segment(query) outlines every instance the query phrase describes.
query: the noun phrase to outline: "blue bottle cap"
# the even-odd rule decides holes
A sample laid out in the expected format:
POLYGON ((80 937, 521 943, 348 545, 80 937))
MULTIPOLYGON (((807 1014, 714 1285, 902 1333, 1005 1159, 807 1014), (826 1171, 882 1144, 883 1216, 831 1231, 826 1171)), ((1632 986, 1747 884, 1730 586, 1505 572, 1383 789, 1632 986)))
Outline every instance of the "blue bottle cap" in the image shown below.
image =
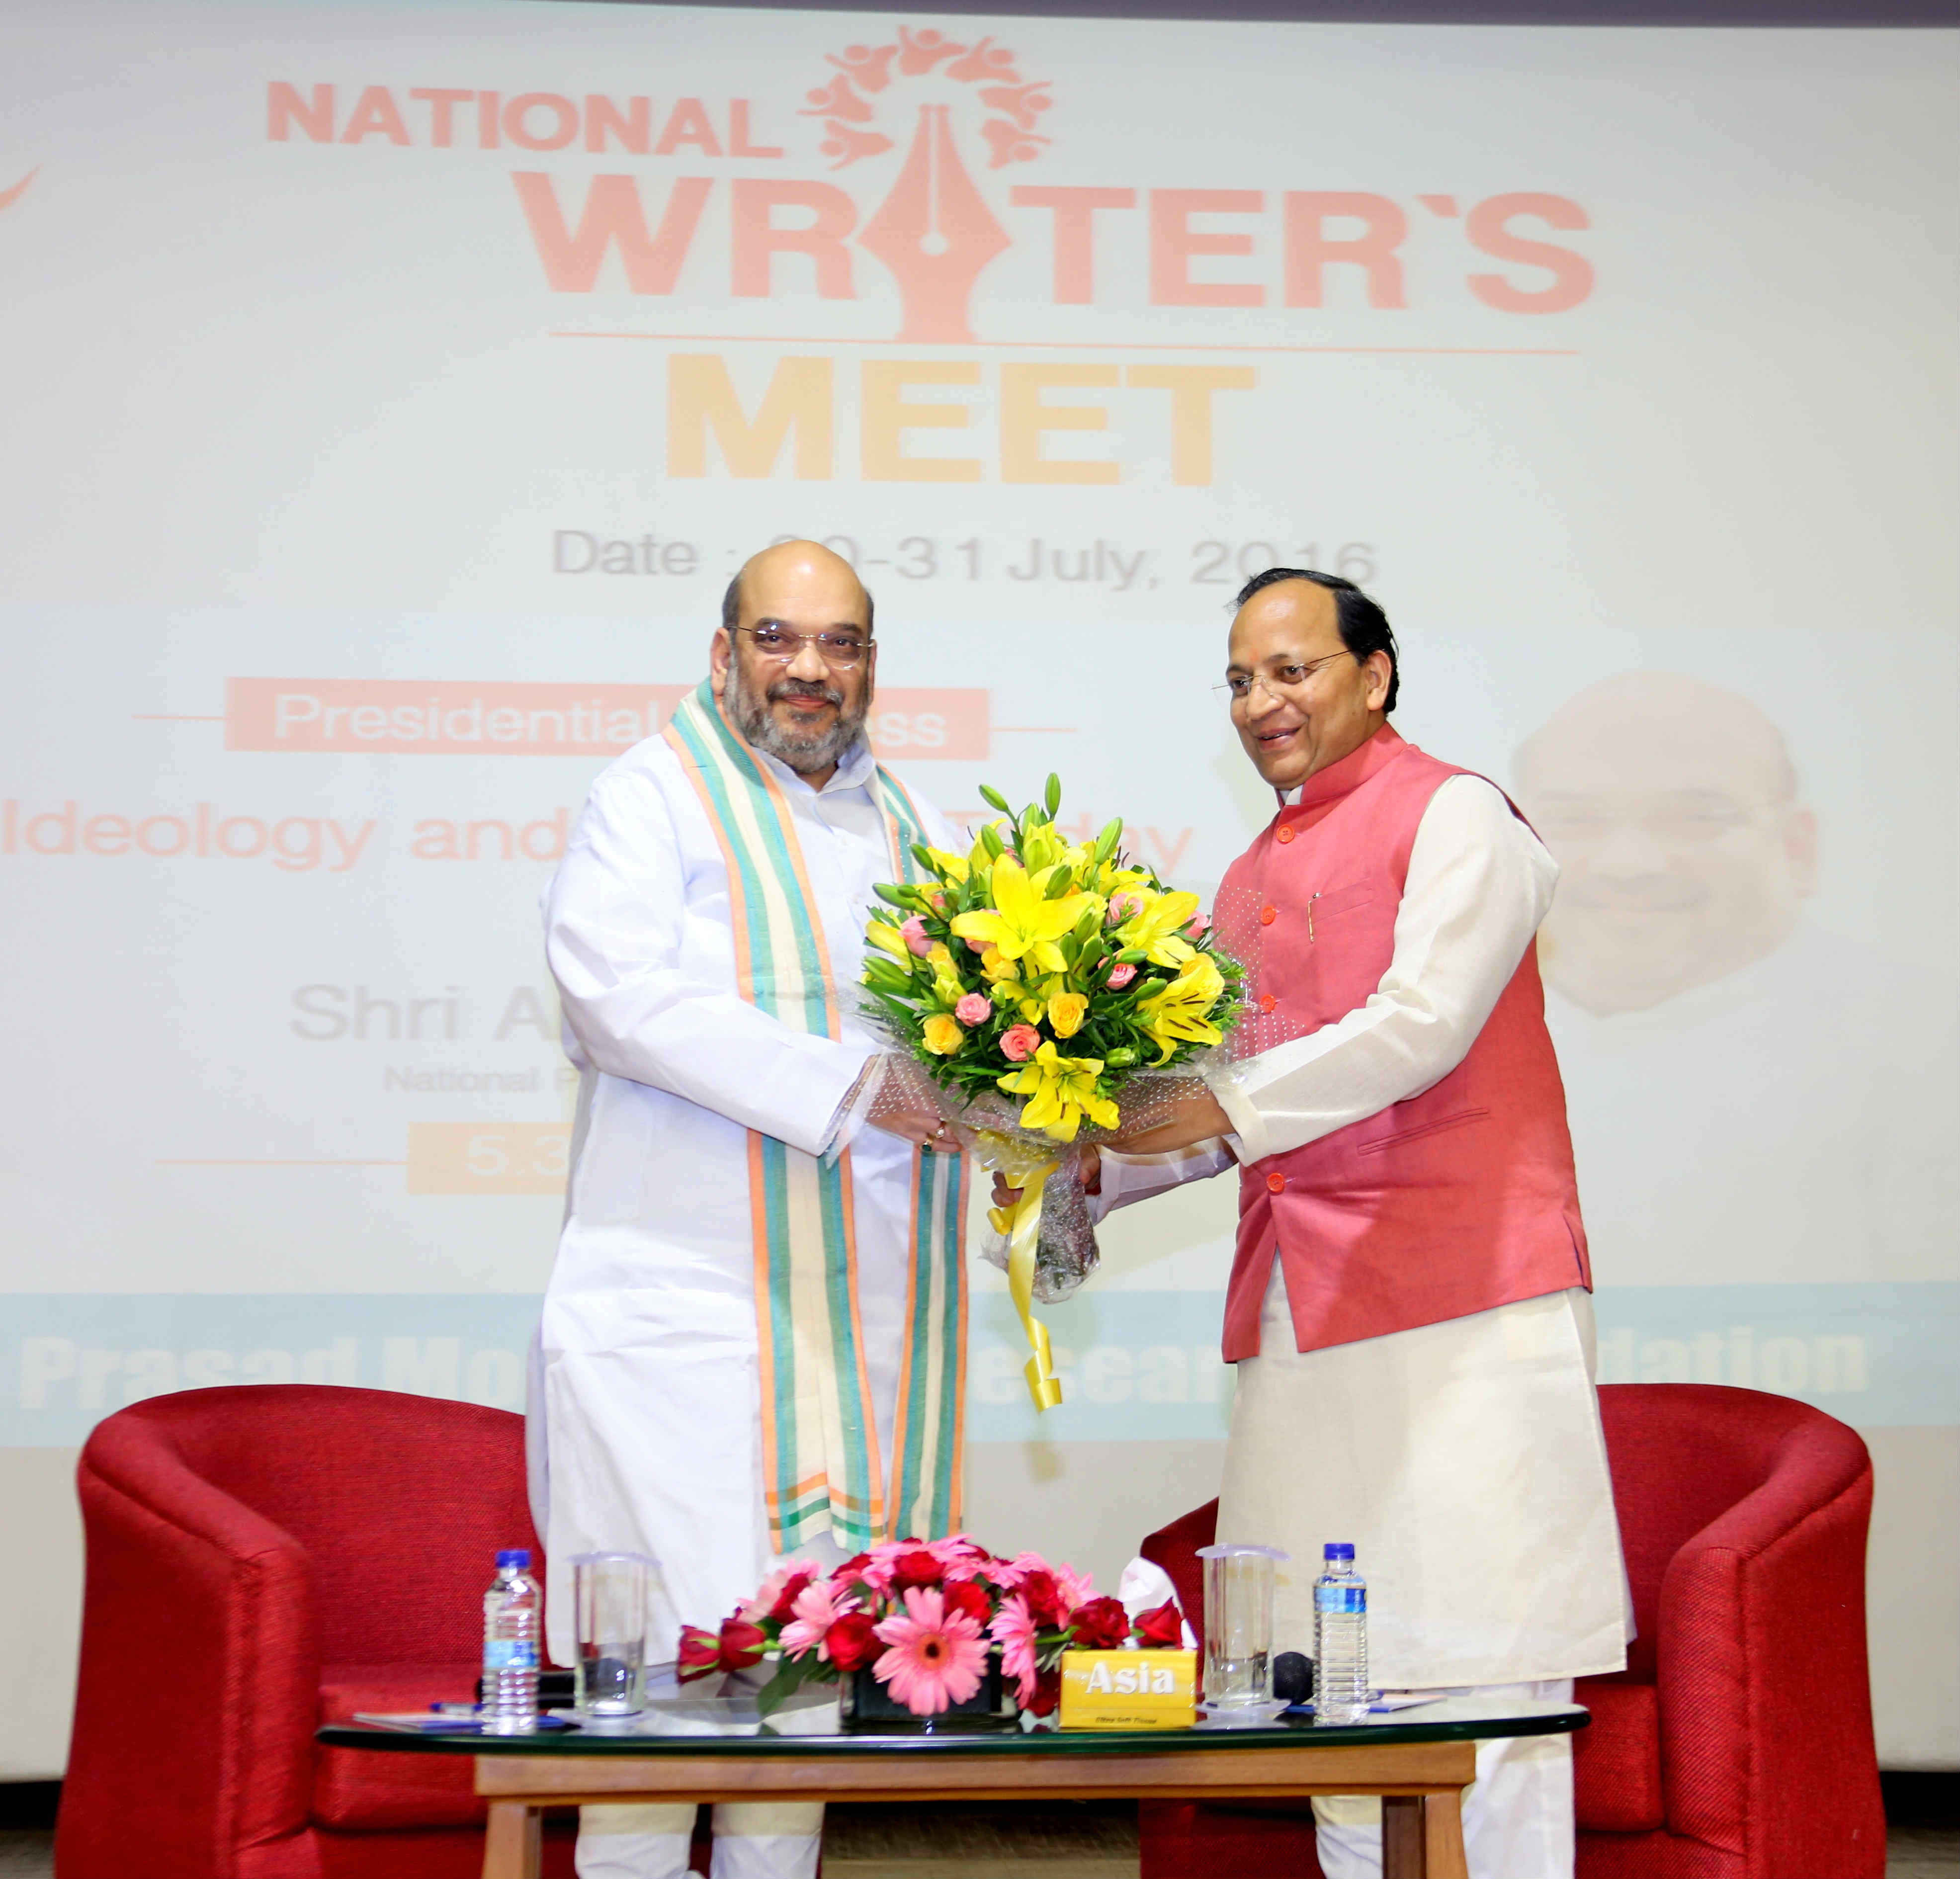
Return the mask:
POLYGON ((496 1565, 500 1570, 507 1567, 527 1569, 532 1560, 528 1548, 501 1549, 496 1554, 496 1565))
POLYGON ((1351 1543, 1327 1543, 1324 1547, 1324 1557, 1329 1560, 1352 1559, 1354 1556, 1354 1548, 1351 1543))

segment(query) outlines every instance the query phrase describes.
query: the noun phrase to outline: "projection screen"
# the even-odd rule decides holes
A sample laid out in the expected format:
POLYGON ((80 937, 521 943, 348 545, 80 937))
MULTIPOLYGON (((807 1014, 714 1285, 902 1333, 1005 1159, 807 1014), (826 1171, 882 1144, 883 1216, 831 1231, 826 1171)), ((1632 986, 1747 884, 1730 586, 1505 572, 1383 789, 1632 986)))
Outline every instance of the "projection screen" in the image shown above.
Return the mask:
MULTIPOLYGON (((10 1515, 0 1629, 26 1696, 0 1714, 0 1776, 59 1772, 80 1588, 73 1453, 103 1415, 158 1392, 260 1381, 368 1385, 513 1407, 559 1216, 571 1097, 536 906, 590 780, 701 676, 724 583, 754 548, 807 534, 853 559, 878 599, 878 747, 919 791, 971 824, 984 782, 1022 800, 1059 772, 1069 827, 1122 816, 1142 856, 1205 895, 1271 812, 1213 688, 1236 585, 1276 561, 1343 573, 1379 596, 1403 640, 1402 734, 1510 789, 1563 865, 1543 954, 1598 1273, 1602 1379, 1726 1382, 1799 1396, 1857 1426, 1878 1458, 1871 1620, 1882 1757, 1890 1767, 1960 1766, 1956 1647, 1955 911, 1955 33, 1200 24, 565 5, 70 2, 0 12, 0 611, 8 644, 0 854, 9 901, 0 1474, 10 1515)), ((1144 1533, 1213 1494, 1232 1389, 1217 1345, 1236 1195, 1216 1181, 1112 1219, 1099 1279, 1049 1317, 1067 1401, 1036 1416, 998 1276, 974 1270, 969 1524, 1112 1575, 1144 1533)))

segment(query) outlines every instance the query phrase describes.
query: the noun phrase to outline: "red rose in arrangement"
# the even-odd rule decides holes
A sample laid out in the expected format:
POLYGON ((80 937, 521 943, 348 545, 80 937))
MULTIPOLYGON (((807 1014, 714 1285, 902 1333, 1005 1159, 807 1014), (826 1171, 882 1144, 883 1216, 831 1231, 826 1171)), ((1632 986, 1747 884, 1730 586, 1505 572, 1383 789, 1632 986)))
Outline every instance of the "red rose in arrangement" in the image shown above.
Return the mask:
POLYGON ((867 1666, 885 1648, 875 1635, 876 1620, 867 1613, 852 1612, 837 1620, 827 1630, 824 1641, 831 1660, 842 1673, 851 1673, 867 1666))
POLYGON ((1052 1715, 1059 1706, 1061 1688, 1061 1671, 1058 1666, 1039 1671, 1032 1699, 1024 1706, 1037 1718, 1052 1715))
POLYGON ((1125 1607, 1115 1598, 1104 1597, 1088 1600, 1074 1614, 1074 1648, 1085 1649, 1110 1649, 1119 1647, 1129 1636, 1131 1622, 1125 1607))
POLYGON ((1146 1647, 1176 1648, 1182 1646, 1183 1623, 1181 1614, 1174 1601, 1166 1601, 1163 1605, 1141 1615, 1136 1620, 1136 1629, 1146 1647))
POLYGON ((742 1669, 760 1662, 771 1640, 768 1634, 755 1625, 736 1617, 725 1620, 718 1635, 692 1626, 682 1626, 678 1651, 677 1676, 680 1681, 694 1680, 709 1675, 742 1669))
POLYGON ((682 1682, 698 1680, 719 1671, 719 1643, 715 1634, 698 1626, 682 1626, 678 1649, 677 1677, 682 1682))
POLYGON ((1032 1570, 1024 1575, 1020 1589, 1038 1629, 1046 1629, 1059 1627, 1064 1618, 1060 1592, 1052 1574, 1043 1570, 1032 1570))
POLYGON ((724 1622, 720 1635, 720 1666, 725 1672, 741 1670, 762 1661, 770 1637, 756 1625, 733 1617, 724 1622))
POLYGON ((787 1582, 767 1616, 770 1622, 786 1623, 791 1617, 796 1600, 812 1582, 815 1574, 807 1571, 797 1573, 787 1582))
POLYGON ((969 1580, 960 1583, 949 1585, 944 1589, 944 1607, 948 1612, 963 1611, 985 1628, 992 1616, 992 1602, 987 1591, 978 1583, 969 1580))
POLYGON ((940 1585, 945 1572, 940 1561, 930 1551, 922 1549, 901 1555, 894 1563, 891 1587, 896 1594, 908 1589, 940 1585))

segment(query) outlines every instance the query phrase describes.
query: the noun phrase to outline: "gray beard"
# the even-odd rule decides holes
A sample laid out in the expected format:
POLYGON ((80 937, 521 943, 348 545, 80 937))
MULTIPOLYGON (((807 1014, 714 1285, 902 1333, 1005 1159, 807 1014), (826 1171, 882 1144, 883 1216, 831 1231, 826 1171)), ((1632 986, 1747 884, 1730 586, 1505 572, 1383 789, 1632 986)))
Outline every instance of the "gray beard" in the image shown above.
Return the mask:
POLYGON ((869 692, 854 714, 843 710, 842 693, 830 683, 819 684, 783 676, 759 695, 747 688, 739 663, 730 660, 723 700, 730 717, 750 746, 775 758, 800 775, 833 768, 861 736, 868 713, 869 692), (838 709, 838 715, 829 730, 801 734, 781 726, 768 708, 772 700, 797 695, 820 697, 838 709))

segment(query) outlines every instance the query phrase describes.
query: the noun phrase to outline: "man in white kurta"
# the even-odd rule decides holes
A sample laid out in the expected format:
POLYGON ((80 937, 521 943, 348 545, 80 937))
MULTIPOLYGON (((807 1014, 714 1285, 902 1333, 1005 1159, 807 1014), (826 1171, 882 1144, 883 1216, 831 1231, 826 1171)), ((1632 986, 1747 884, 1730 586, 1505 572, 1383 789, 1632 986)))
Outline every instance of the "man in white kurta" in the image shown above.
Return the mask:
MULTIPOLYGON (((861 725, 872 689, 870 602, 848 565, 811 543, 791 543, 755 558, 730 593, 736 616, 715 637, 712 654, 723 715, 742 729, 791 816, 842 1019, 835 1038, 793 1030, 740 997, 727 857, 675 748, 659 738, 640 744, 599 777, 545 901, 548 951, 581 1083, 565 1220, 543 1308, 532 1429, 533 1498, 549 1561, 546 1620, 553 1658, 574 1661, 569 1562, 578 1553, 625 1549, 651 1555, 660 1567, 648 1634, 657 1650, 687 1622, 713 1628, 766 1576, 773 1554, 765 1512, 750 1132, 815 1156, 835 1146, 861 1077, 880 1047, 857 1016, 855 998, 874 883, 892 879, 892 857, 861 725), (856 664, 840 669, 811 635, 866 641, 856 664), (785 659, 785 634, 807 636, 785 659)), ((934 1134, 937 1117, 892 1114, 851 1143, 849 1165, 863 1361, 885 1479, 904 1347, 915 1145, 934 1134)), ((578 1853, 581 1879, 671 1879, 685 1871, 691 1809, 586 1809, 578 1853)), ((821 1808, 719 1808, 714 1873, 721 1879, 813 1872, 821 1808)), ((947 824, 920 806, 932 844, 955 846, 947 824)), ((796 1546, 797 1556, 848 1554, 822 1541, 796 1546)))
MULTIPOLYGON (((1255 1355, 1241 1362, 1218 1517, 1219 1538, 1276 1544, 1291 1556, 1278 1576, 1275 1648, 1312 1651, 1312 1588, 1325 1541, 1350 1540, 1370 1588, 1370 1676, 1378 1687, 1569 1699, 1572 1678, 1622 1668, 1631 1618, 1594 1387, 1590 1296, 1578 1286, 1392 1334, 1299 1351, 1281 1261, 1274 1259, 1255 1355)), ((1175 1183, 1287 1153, 1430 1089, 1460 1064, 1511 980, 1551 902, 1557 866, 1498 790, 1480 777, 1458 774, 1437 787, 1418 825, 1394 923, 1392 962, 1372 997, 1337 1022, 1284 1041, 1252 1017, 1255 1051, 1211 1076, 1215 1102, 1101 1163, 1103 1205, 1121 1206, 1175 1183)), ((1243 684, 1241 733, 1282 802, 1379 731, 1393 667, 1393 641, 1334 657, 1346 638, 1332 592, 1295 580, 1247 597, 1233 640, 1233 673, 1243 684)), ((1570 1879, 1574 1856, 1569 1738, 1561 1736, 1484 1744, 1464 1822, 1473 1879, 1570 1879)), ((1355 1879, 1380 1869, 1378 1805, 1358 1800, 1318 1804, 1321 1862, 1329 1879, 1355 1879)))

